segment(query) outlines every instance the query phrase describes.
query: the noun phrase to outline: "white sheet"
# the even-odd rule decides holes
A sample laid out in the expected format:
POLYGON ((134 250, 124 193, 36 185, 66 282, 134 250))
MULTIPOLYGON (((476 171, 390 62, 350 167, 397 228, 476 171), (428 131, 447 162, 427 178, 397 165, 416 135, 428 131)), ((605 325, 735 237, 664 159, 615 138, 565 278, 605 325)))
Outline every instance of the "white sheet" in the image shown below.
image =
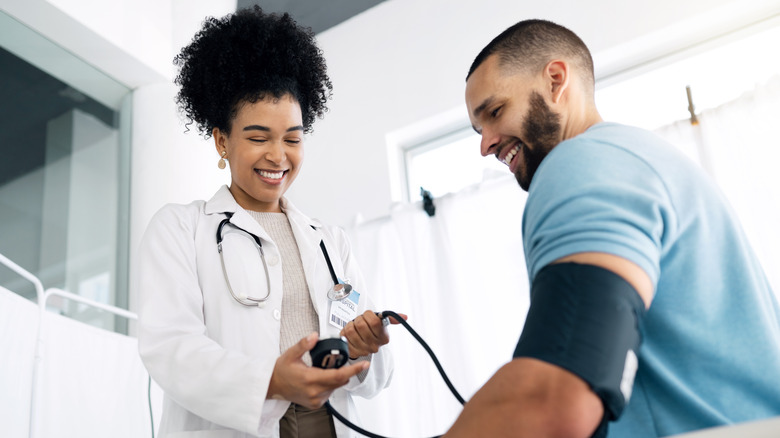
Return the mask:
POLYGON ((36 304, 0 286, 0 424, 3 428, 3 436, 14 437, 26 437, 29 433, 30 409, 34 358, 39 312, 36 304))
POLYGON ((136 339, 99 329, 56 314, 46 313, 44 319, 43 361, 40 370, 38 398, 35 411, 36 437, 77 436, 81 438, 96 437, 151 437, 147 391, 148 376, 138 356, 136 339))

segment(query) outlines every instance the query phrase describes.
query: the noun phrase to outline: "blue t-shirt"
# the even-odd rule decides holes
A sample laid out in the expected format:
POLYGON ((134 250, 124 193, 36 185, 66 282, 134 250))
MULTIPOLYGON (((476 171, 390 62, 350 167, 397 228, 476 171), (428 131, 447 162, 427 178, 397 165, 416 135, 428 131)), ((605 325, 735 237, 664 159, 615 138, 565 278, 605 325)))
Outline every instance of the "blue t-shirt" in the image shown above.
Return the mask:
POLYGON ((631 398, 621 418, 609 426, 609 437, 655 437, 780 415, 780 311, 762 269, 725 198, 700 168, 671 146, 651 132, 612 123, 599 123, 575 138, 559 143, 542 162, 531 183, 523 220, 523 237, 530 280, 547 264, 566 255, 581 252, 604 252, 624 257, 643 268, 656 286, 654 298, 644 322, 638 367, 631 398))

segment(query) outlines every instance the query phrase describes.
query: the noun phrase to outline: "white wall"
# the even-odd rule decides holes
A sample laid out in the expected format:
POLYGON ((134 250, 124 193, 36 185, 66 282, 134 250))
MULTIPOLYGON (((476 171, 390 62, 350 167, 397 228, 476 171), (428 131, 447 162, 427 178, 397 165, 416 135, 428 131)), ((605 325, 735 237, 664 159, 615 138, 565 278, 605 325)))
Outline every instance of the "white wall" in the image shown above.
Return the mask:
MULTIPOLYGON (((156 82, 138 87, 133 91, 132 128, 130 254, 130 282, 132 286, 135 254, 144 231, 153 214, 168 202, 188 203, 196 199, 209 199, 220 185, 229 183, 229 173, 225 171, 220 172, 216 165, 218 158, 213 142, 205 140, 193 129, 188 132, 178 112, 174 101, 177 90, 170 76, 169 80, 156 82)), ((221 16, 236 9, 236 0, 172 0, 174 21, 171 27, 169 52, 167 58, 169 64, 184 44, 188 43, 206 16, 221 16)), ((135 310, 136 296, 129 295, 129 309, 135 310)))
MULTIPOLYGON (((386 139, 412 127, 452 122, 452 116, 462 122, 464 76, 476 53, 499 32, 519 20, 534 17, 554 20, 575 30, 593 50, 599 77, 607 77, 625 68, 780 11, 779 0, 658 0, 654 2, 630 2, 611 0, 540 2, 519 2, 512 0, 389 0, 317 36, 328 62, 335 90, 328 115, 316 124, 314 134, 307 139, 305 168, 288 195, 303 210, 330 223, 348 226, 359 213, 367 220, 387 214, 393 201, 386 139), (445 112, 451 120, 436 118, 445 112)), ((131 232, 132 254, 151 215, 166 202, 183 202, 211 197, 217 186, 230 180, 227 172, 218 172, 213 145, 185 129, 175 110, 171 60, 208 15, 221 16, 235 8, 235 0, 113 0, 105 3, 86 0, 0 0, 2 10, 133 89, 131 232)))
POLYGON ((462 107, 466 72, 478 51, 500 32, 521 19, 542 17, 574 29, 593 51, 599 77, 606 77, 631 65, 646 61, 780 10, 780 2, 772 0, 659 0, 652 2, 608 0, 564 0, 556 2, 533 2, 510 0, 389 0, 319 35, 318 39, 327 59, 334 90, 329 113, 315 125, 313 136, 307 140, 305 165, 289 195, 299 207, 324 221, 346 226, 352 223, 357 212, 366 220, 387 214, 393 201, 386 145, 387 135, 450 110, 462 107), (323 182, 327 182, 328 193, 323 193, 323 182))

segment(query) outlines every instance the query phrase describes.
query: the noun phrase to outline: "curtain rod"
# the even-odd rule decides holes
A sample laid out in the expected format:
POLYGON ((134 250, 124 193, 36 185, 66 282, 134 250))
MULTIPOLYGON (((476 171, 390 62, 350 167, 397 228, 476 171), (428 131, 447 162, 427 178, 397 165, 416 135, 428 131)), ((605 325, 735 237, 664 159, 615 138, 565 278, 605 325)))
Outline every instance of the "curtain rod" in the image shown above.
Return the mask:
POLYGON ((688 110, 690 114, 690 119, 691 125, 698 125, 699 121, 695 113, 695 107, 693 103, 691 88, 689 85, 686 85, 686 91, 688 103, 688 110))

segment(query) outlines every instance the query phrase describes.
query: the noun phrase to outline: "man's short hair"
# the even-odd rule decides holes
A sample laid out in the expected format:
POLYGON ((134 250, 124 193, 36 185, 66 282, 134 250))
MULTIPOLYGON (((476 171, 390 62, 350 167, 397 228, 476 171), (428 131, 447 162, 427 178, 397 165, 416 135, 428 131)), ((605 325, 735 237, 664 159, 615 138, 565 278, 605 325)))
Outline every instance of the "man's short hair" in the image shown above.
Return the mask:
POLYGON ((537 19, 532 19, 519 22, 504 31, 490 42, 476 57, 469 70, 466 81, 470 76, 490 55, 498 54, 501 67, 529 72, 541 72, 548 62, 556 58, 565 59, 581 72, 586 83, 593 87, 594 83, 593 61, 590 52, 584 42, 572 31, 564 27, 549 21, 537 19))

